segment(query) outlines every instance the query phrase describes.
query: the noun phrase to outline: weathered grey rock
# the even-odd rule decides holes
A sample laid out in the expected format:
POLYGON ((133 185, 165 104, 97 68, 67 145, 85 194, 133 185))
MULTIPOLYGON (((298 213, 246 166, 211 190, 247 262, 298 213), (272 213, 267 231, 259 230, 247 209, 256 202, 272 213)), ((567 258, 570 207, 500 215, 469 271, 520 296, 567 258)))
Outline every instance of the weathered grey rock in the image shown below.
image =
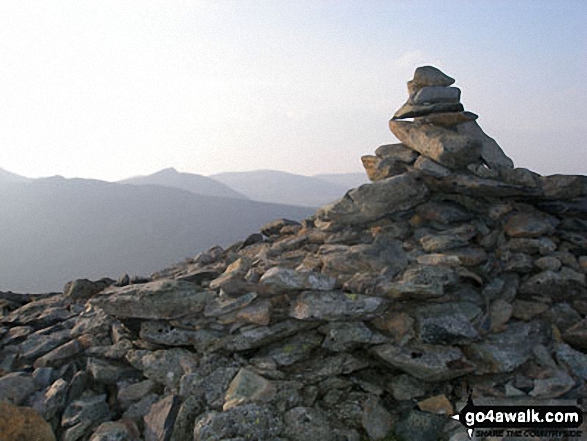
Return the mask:
POLYGON ((272 382, 259 375, 247 368, 242 368, 234 378, 231 383, 225 395, 225 401, 222 409, 225 411, 237 406, 252 402, 265 402, 269 401, 275 396, 276 388, 272 382))
POLYGON ((7 324, 25 326, 31 326, 36 329, 40 329, 48 327, 71 318, 74 314, 68 308, 69 301, 58 295, 52 296, 28 303, 17 309, 11 312, 8 316, 3 318, 2 321, 7 324))
POLYGON ((397 401, 410 400, 423 396, 427 393, 429 383, 425 383, 418 379, 417 379, 410 375, 406 374, 400 374, 392 378, 391 383, 392 395, 397 401))
POLYGON ((587 381, 587 354, 573 349, 568 345, 564 343, 559 343, 555 345, 555 351, 558 362, 568 366, 573 374, 584 381, 587 381))
POLYGON ((69 362, 82 352, 83 347, 79 340, 73 340, 56 348, 39 358, 34 363, 34 367, 58 367, 69 362))
POLYGON ((430 86, 435 86, 446 87, 452 85, 455 81, 454 79, 445 74, 436 67, 427 65, 418 67, 415 71, 413 79, 408 84, 410 94, 423 87, 430 86))
POLYGON ((443 192, 451 194, 462 194, 477 197, 493 197, 502 198, 523 196, 536 197, 541 195, 541 189, 531 188, 518 185, 509 184, 500 180, 482 178, 469 174, 460 173, 456 172, 444 178, 440 178, 428 177, 424 180, 431 190, 443 192))
POLYGON ((430 413, 413 410, 406 417, 401 419, 395 426, 395 433, 403 439, 407 440, 430 441, 436 441, 440 438, 442 430, 447 421, 444 417, 430 413))
POLYGON ((256 292, 250 292, 236 298, 220 295, 212 301, 208 303, 204 311, 204 316, 209 317, 216 317, 227 314, 247 306, 258 297, 256 292))
POLYGON ((411 174, 403 174, 369 184, 365 184, 355 189, 350 190, 343 198, 318 210, 317 217, 322 220, 335 221, 341 224, 360 224, 376 220, 392 213, 409 209, 422 202, 428 193, 426 186, 411 174))
POLYGON ((140 378, 140 374, 137 370, 125 363, 99 359, 99 358, 90 357, 87 361, 87 366, 86 368, 96 382, 104 384, 115 384, 123 379, 136 378, 140 378))
POLYGON ((358 434, 351 431, 347 428, 341 428, 331 425, 326 414, 318 409, 309 407, 297 407, 287 412, 284 416, 287 433, 293 441, 306 441, 310 439, 329 441, 358 440, 358 434))
POLYGON ((392 415, 384 408, 378 398, 371 396, 365 404, 362 419, 362 424, 370 439, 377 440, 381 439, 391 433, 394 422, 392 415))
POLYGON ((19 346, 20 356, 28 361, 32 361, 48 353, 68 341, 70 337, 70 330, 63 330, 46 335, 40 334, 34 334, 30 336, 23 342, 19 346))
POLYGON ((404 144, 425 156, 450 169, 457 169, 466 167, 470 163, 478 161, 480 157, 482 145, 479 141, 444 128, 412 122, 391 120, 390 119, 389 126, 394 135, 404 144))
POLYGON ((273 325, 258 327, 241 331, 238 335, 227 337, 223 347, 230 351, 241 351, 256 348, 267 345, 291 336, 305 330, 314 329, 319 323, 314 321, 310 322, 304 322, 296 320, 286 320, 273 325))
POLYGON ((249 258, 243 256, 239 258, 230 264, 222 274, 217 278, 210 282, 210 289, 217 289, 222 288, 224 284, 228 283, 235 280, 242 280, 251 267, 251 262, 249 258))
POLYGON ((429 381, 443 381, 459 377, 475 371, 476 366, 465 357, 461 350, 455 347, 447 346, 419 344, 411 344, 400 347, 389 344, 373 347, 373 352, 386 362, 395 367, 419 379, 429 381))
POLYGON ((457 276, 454 270, 446 267, 428 266, 418 266, 416 267, 408 268, 403 274, 400 280, 390 283, 385 286, 385 290, 389 296, 398 299, 425 299, 429 298, 440 297, 445 294, 445 289, 457 283, 457 276))
POLYGON ((67 397, 68 383, 64 380, 60 378, 53 383, 47 390, 38 406, 34 406, 37 411, 47 420, 50 420, 63 410, 65 406, 67 397))
POLYGON ((395 112, 393 118, 396 119, 411 118, 424 116, 437 113, 454 112, 462 112, 464 109, 463 105, 459 103, 443 103, 424 105, 414 105, 408 102, 395 112))
POLYGON ((229 409, 227 412, 209 412, 205 413, 196 419, 193 435, 193 441, 218 441, 231 439, 238 440, 250 439, 265 440, 275 439, 282 434, 284 427, 283 419, 266 407, 253 403, 229 409))
POLYGON ((459 222, 464 222, 469 221, 472 217, 471 213, 466 210, 466 208, 459 204, 453 202, 447 201, 440 202, 436 201, 430 201, 421 205, 416 208, 416 213, 424 220, 436 222, 444 224, 449 224, 459 222))
POLYGON ((184 398, 194 397, 198 399, 201 403, 206 405, 210 408, 220 410, 224 404, 226 392, 231 382, 240 369, 235 366, 219 366, 208 372, 198 371, 184 375, 181 380, 180 389, 180 396, 184 398))
POLYGON ((385 343, 390 340, 383 335, 373 331, 362 322, 357 322, 332 322, 320 329, 326 336, 322 345, 325 348, 331 351, 338 352, 348 351, 361 346, 367 346, 385 343))
POLYGON ((567 267, 563 267, 559 272, 554 272, 549 270, 541 272, 532 276, 520 286, 520 293, 523 295, 536 295, 556 298, 560 300, 572 298, 581 288, 585 286, 586 280, 585 274, 577 272, 567 267))
POLYGON ((124 384, 125 385, 119 384, 117 398, 122 407, 125 409, 132 403, 137 401, 146 395, 152 392, 156 389, 156 383, 152 380, 148 379, 136 383, 124 384))
POLYGON ((23 372, 13 372, 0 377, 0 401, 6 401, 15 405, 20 405, 30 395, 38 389, 37 385, 32 377, 23 372))
POLYGON ((159 321, 146 321, 141 323, 140 337, 145 340, 157 344, 169 346, 187 346, 192 345, 196 342, 198 333, 196 331, 174 327, 167 322, 159 321))
POLYGON ((574 347, 584 351, 587 350, 587 319, 584 319, 564 331, 563 336, 564 341, 574 347))
POLYGON ((137 350, 129 351, 126 358, 133 367, 142 371, 144 376, 157 382, 165 385, 175 391, 179 386, 179 383, 183 375, 188 371, 195 369, 198 362, 196 355, 188 350, 176 348, 165 350, 149 351, 137 350))
POLYGON ((144 417, 145 429, 144 431, 145 441, 169 441, 172 435, 174 423, 178 413, 180 404, 179 397, 175 395, 169 395, 152 405, 150 412, 144 417))
POLYGON ((205 306, 215 295, 211 291, 200 291, 196 285, 186 282, 163 279, 139 285, 131 285, 124 287, 109 288, 90 300, 90 304, 100 307, 108 314, 118 317, 152 319, 171 319, 201 312, 205 306))
POLYGON ((414 163, 414 168, 427 175, 438 178, 443 178, 449 176, 451 172, 449 169, 441 165, 429 158, 425 156, 421 155, 414 163))
POLYGON ((384 298, 368 296, 357 294, 346 293, 338 291, 307 291, 300 294, 292 305, 289 313, 291 317, 300 320, 329 320, 334 321, 357 320, 368 320, 377 316, 387 307, 389 302, 384 298))
POLYGON ((127 420, 131 420, 140 425, 144 425, 144 418, 150 411, 152 406, 156 403, 161 399, 161 395, 154 393, 149 393, 141 398, 141 399, 133 403, 128 407, 123 414, 123 419, 127 420))
POLYGON ((99 425, 90 438, 89 441, 133 441, 136 439, 128 425, 118 421, 114 422, 108 421, 110 422, 105 422, 99 425))
POLYGON ((423 343, 452 345, 457 344, 467 344, 480 338, 479 334, 471 324, 470 319, 461 312, 456 309, 450 312, 444 307, 444 314, 438 314, 442 309, 438 308, 422 309, 421 307, 417 321, 420 339, 423 343))
POLYGON ((279 294, 291 291, 313 290, 320 291, 329 291, 335 288, 336 279, 327 275, 309 271, 305 272, 297 271, 281 267, 273 267, 266 272, 260 279, 260 283, 264 284, 273 294, 279 294))
POLYGON ((499 373, 510 372, 520 366, 532 357, 532 347, 538 344, 544 344, 547 338, 545 331, 538 322, 525 323, 523 322, 510 323, 505 331, 500 333, 488 335, 484 341, 472 343, 466 350, 468 358, 475 362, 478 367, 476 373, 480 374, 491 373, 499 373))
POLYGON ((63 438, 68 441, 75 441, 84 436, 92 425, 102 422, 108 419, 110 414, 108 406, 106 402, 106 395, 95 395, 97 396, 85 397, 72 402, 68 405, 63 414, 61 421, 61 425, 66 429, 63 438))
POLYGON ((39 389, 47 387, 54 381, 56 374, 55 369, 48 367, 43 367, 39 368, 36 368, 31 375, 39 389))
POLYGON ((563 370, 556 370, 552 376, 545 378, 539 378, 534 380, 534 387, 530 393, 530 396, 541 398, 557 398, 569 391, 575 386, 575 380, 571 377, 563 370))
POLYGON ((264 235, 268 237, 274 236, 279 234, 282 228, 289 226, 300 226, 300 223, 294 220, 286 219, 277 219, 266 224, 262 226, 260 231, 264 235))
POLYGON ((87 300, 113 283, 115 281, 108 279, 103 279, 93 282, 87 279, 76 279, 78 280, 71 281, 66 284, 64 288, 64 296, 74 301, 82 300, 83 301, 87 300))
POLYGON ((200 400, 195 397, 188 397, 181 405, 177 414, 174 425, 172 435, 169 441, 181 441, 193 439, 194 424, 196 417, 204 412, 204 408, 200 400))
POLYGON ((493 138, 489 137, 481 128, 476 121, 471 121, 455 126, 457 133, 466 137, 473 139, 481 144, 481 157, 484 163, 488 165, 491 169, 513 168, 513 162, 503 151, 493 138))
POLYGON ((426 86, 415 92, 410 98, 411 103, 415 105, 422 105, 442 103, 459 103, 461 92, 459 88, 453 87, 430 86, 426 86))
POLYGON ((414 118, 414 121, 425 124, 430 124, 443 127, 453 127, 457 125, 465 122, 474 121, 478 118, 478 115, 468 111, 458 112, 436 113, 414 118))
POLYGON ((301 360, 308 358, 312 351, 321 345, 324 339, 322 335, 315 331, 308 331, 293 336, 273 344, 261 351, 260 355, 268 357, 274 361, 278 366, 289 366, 301 360))

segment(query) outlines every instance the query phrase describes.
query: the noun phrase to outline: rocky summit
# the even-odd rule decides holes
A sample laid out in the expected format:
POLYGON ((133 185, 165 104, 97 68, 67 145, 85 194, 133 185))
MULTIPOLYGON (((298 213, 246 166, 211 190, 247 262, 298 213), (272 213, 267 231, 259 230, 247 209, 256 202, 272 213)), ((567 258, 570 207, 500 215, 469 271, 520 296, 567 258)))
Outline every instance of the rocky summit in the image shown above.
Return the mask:
POLYGON ((371 182, 356 188, 301 223, 280 219, 262 227, 259 232, 225 249, 217 247, 149 277, 72 281, 62 293, 39 295, 0 294, 0 440, 11 441, 26 439, 76 441, 206 441, 227 440, 354 441, 377 440, 461 441, 468 438, 463 425, 449 417, 462 408, 468 396, 498 398, 500 403, 527 405, 562 399, 580 403, 587 395, 587 176, 542 176, 523 168, 515 168, 500 146, 479 127, 476 115, 463 109, 454 80, 432 66, 418 67, 408 86, 409 98, 388 124, 401 143, 381 146, 362 160, 371 182))

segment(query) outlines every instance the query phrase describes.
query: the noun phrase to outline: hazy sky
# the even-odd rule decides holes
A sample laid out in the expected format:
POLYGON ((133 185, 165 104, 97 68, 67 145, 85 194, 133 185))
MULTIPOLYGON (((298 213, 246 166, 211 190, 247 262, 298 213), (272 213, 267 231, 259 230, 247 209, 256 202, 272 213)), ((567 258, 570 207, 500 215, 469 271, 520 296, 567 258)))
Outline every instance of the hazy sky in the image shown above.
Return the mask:
POLYGON ((542 173, 587 173, 587 0, 390 1, 271 1, 39 0, 1 0, 0 5, 0 167, 30 177, 57 175, 115 180, 172 166, 181 171, 205 174, 236 170, 277 169, 303 174, 361 171, 360 155, 372 153, 380 144, 395 142, 386 121, 407 98, 406 84, 417 65, 434 64, 457 79, 465 108, 480 114, 479 123, 517 163, 542 173))

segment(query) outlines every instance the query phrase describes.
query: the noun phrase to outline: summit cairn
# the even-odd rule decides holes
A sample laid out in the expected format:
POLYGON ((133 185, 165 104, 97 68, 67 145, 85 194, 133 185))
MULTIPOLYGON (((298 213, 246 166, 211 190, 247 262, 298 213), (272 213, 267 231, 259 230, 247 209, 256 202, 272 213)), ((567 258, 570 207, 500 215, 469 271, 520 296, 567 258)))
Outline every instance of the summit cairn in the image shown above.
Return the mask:
POLYGON ((146 278, 78 280, 65 286, 64 293, 25 296, 0 292, 0 439, 10 441, 33 438, 21 430, 30 419, 48 441, 210 441, 214 440, 353 441, 392 439, 427 441, 462 441, 469 438, 463 426, 449 417, 463 408, 467 399, 498 398, 500 405, 546 405, 553 399, 571 400, 587 411, 587 178, 583 176, 543 176, 513 165, 494 140, 483 133, 474 114, 464 111, 454 80, 431 66, 419 67, 408 85, 410 97, 389 123, 401 143, 382 146, 362 160, 372 182, 348 191, 344 196, 301 222, 281 219, 260 227, 260 232, 225 248, 218 246, 146 278))

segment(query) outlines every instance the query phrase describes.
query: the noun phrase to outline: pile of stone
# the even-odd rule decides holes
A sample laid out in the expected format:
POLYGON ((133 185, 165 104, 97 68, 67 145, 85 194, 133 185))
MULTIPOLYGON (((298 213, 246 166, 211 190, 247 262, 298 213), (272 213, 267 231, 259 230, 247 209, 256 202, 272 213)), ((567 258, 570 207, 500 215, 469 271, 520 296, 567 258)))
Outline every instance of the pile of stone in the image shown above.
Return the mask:
POLYGON ((355 189, 303 222, 278 220, 228 249, 217 247, 146 279, 78 280, 67 285, 63 293, 24 298, 0 294, 0 433, 5 441, 24 439, 78 441, 347 440, 461 441, 469 438, 462 425, 449 417, 461 408, 470 390, 475 398, 492 397, 511 404, 544 404, 553 399, 577 400, 587 396, 587 178, 582 176, 543 176, 515 167, 493 140, 482 132, 471 113, 464 112, 452 79, 430 66, 419 68, 409 86, 410 98, 389 124, 402 143, 382 146, 362 161, 372 182, 355 189))

